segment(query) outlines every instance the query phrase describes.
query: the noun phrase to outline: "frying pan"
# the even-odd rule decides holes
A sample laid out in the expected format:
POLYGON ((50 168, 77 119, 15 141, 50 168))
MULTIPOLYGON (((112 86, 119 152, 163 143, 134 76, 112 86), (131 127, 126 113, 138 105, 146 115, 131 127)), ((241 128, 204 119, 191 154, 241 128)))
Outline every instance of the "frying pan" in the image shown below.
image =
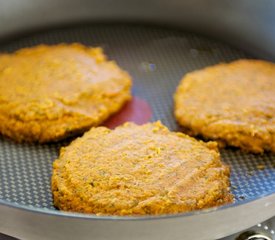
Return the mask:
MULTIPOLYGON (((225 62, 241 58, 257 58, 275 60, 275 3, 271 0, 228 1, 202 0, 185 1, 173 0, 143 0, 137 1, 115 0, 84 0, 72 1, 12 0, 8 1, 0 0, 0 52, 9 52, 24 47, 43 43, 52 44, 62 42, 80 42, 87 45, 103 47, 109 58, 114 59, 134 77, 133 95, 147 103, 152 109, 151 121, 160 120, 172 130, 180 130, 173 116, 173 105, 172 96, 179 81, 184 74, 190 71, 220 62, 225 62)), ((54 144, 19 144, 0 136, 0 232, 24 239, 192 239, 215 239, 224 237, 250 227, 275 215, 275 156, 271 152, 260 155, 249 154, 230 148, 222 150, 222 160, 232 167, 232 190, 236 200, 234 204, 217 208, 174 215, 135 217, 99 216, 62 212, 53 208, 50 187, 51 163, 58 155, 59 148, 69 143, 69 140, 54 144)))

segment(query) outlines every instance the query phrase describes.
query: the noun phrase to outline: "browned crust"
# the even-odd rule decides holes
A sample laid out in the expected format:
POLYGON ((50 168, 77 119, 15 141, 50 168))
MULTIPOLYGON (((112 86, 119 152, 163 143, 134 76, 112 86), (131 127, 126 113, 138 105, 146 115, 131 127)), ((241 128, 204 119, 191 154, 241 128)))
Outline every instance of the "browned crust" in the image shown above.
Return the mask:
POLYGON ((54 205, 61 210, 88 213, 93 213, 99 215, 135 215, 158 214, 168 214, 184 212, 227 204, 233 202, 233 197, 230 191, 229 168, 222 163, 215 143, 203 143, 181 133, 175 133, 171 132, 159 122, 138 126, 129 122, 113 130, 102 127, 93 128, 82 137, 74 141, 67 147, 61 150, 59 158, 53 163, 52 188, 54 205))
POLYGON ((41 45, 31 48, 22 49, 12 54, 0 55, 0 132, 4 135, 9 137, 19 142, 24 141, 33 141, 42 143, 51 141, 55 141, 84 132, 92 126, 96 126, 100 124, 112 114, 118 111, 131 97, 131 79, 129 75, 118 67, 114 62, 108 61, 100 48, 94 48, 86 47, 80 44, 60 44, 51 46, 41 45))
POLYGON ((207 139, 215 140, 223 144, 240 148, 246 151, 257 153, 261 153, 265 151, 275 151, 275 64, 258 60, 239 60, 228 64, 220 64, 190 73, 185 75, 178 87, 174 96, 175 106, 175 116, 178 122, 194 136, 200 135, 207 139))
POLYGON ((58 141, 68 137, 77 135, 89 130, 92 126, 96 126, 103 122, 111 115, 119 110, 124 103, 128 101, 131 97, 129 92, 124 92, 126 93, 122 93, 114 99, 106 99, 105 104, 106 108, 98 112, 96 116, 83 115, 75 113, 69 113, 57 119, 49 120, 36 120, 25 122, 15 118, 0 114, 0 132, 4 135, 18 142, 38 142, 42 143, 58 141))

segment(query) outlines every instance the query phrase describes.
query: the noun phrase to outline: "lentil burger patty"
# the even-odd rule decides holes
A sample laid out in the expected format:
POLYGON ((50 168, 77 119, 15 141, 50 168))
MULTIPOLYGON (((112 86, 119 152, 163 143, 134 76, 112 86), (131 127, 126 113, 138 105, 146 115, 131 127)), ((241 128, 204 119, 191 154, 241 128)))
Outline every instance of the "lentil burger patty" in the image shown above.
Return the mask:
POLYGON ((175 116, 179 123, 188 131, 193 135, 200 135, 208 139, 212 139, 228 145, 242 148, 244 150, 256 153, 260 153, 265 150, 275 152, 275 64, 258 60, 240 60, 225 64, 220 64, 200 70, 189 73, 184 77, 178 87, 174 97, 175 103, 175 116))
POLYGON ((53 164, 52 187, 54 205, 61 210, 90 213, 101 215, 136 215, 176 213, 216 206, 233 202, 229 186, 229 168, 222 164, 215 142, 204 143, 181 133, 171 132, 159 122, 154 122, 139 126, 132 123, 127 123, 112 130, 102 127, 91 128, 84 136, 75 140, 68 146, 61 149, 60 156, 53 164))
POLYGON ((101 48, 96 48, 86 47, 80 44, 61 44, 51 46, 41 45, 30 48, 23 49, 11 54, 0 54, 0 133, 18 141, 32 141, 45 142, 58 140, 77 133, 83 132, 91 127, 99 124, 103 121, 111 114, 119 110, 124 103, 130 99, 131 80, 128 74, 120 69, 115 62, 106 60, 101 48))

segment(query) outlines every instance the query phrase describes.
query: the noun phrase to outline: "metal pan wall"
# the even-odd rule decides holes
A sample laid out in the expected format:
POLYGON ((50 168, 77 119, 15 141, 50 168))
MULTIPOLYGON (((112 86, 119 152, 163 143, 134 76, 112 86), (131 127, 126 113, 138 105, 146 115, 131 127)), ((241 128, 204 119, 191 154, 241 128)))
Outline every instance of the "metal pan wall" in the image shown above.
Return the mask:
MULTIPOLYGON (((229 61, 240 58, 258 57, 274 59, 274 48, 268 48, 270 39, 274 37, 267 17, 269 10, 253 6, 260 9, 257 15, 259 19, 250 30, 245 20, 244 7, 230 2, 219 3, 214 1, 208 6, 199 1, 195 1, 203 9, 209 9, 208 13, 196 8, 191 1, 182 2, 147 1, 147 9, 141 2, 135 1, 130 2, 119 1, 113 9, 111 1, 85 1, 77 7, 75 1, 52 3, 48 1, 46 6, 42 1, 23 1, 15 4, 2 1, 0 11, 2 29, 0 51, 13 51, 19 48, 44 43, 72 42, 77 41, 90 45, 99 45, 104 47, 108 55, 134 76, 134 95, 145 99, 153 109, 153 120, 161 120, 172 130, 179 129, 172 116, 172 95, 182 75, 186 72, 223 61, 229 61), (69 25, 69 24, 85 20, 101 22, 107 22, 113 19, 127 21, 151 22, 151 26, 127 24, 101 24, 69 25), (200 32, 218 39, 222 39, 243 48, 244 51, 236 49, 221 42, 185 32, 187 31, 200 32), (30 30, 65 24, 69 26, 65 28, 56 28, 30 33, 30 30), (189 13, 183 17, 179 14, 179 9, 189 13), (167 26, 165 28, 153 26, 152 22, 167 26), (261 19, 261 11, 265 10, 267 14, 261 19), (45 18, 38 18, 39 14, 45 13, 45 18), (145 67, 154 64, 153 70, 145 67), (182 30, 168 29, 172 26, 182 30), (261 33, 262 41, 256 36, 261 33), (239 9, 232 16, 233 9, 239 9), (240 31, 240 27, 247 30, 240 31), (258 29, 257 26, 266 26, 258 29)), ((43 239, 75 237, 82 231, 82 239, 88 239, 91 235, 99 239, 138 239, 142 235, 144 239, 175 239, 182 239, 182 233, 189 239, 204 239, 219 238, 251 226, 274 215, 275 211, 275 186, 274 155, 268 154, 257 156, 230 149, 222 152, 223 160, 232 166, 233 190, 237 204, 220 209, 170 217, 142 219, 104 218, 62 213, 52 208, 49 182, 52 161, 57 155, 60 145, 40 145, 16 144, 1 137, 0 142, 1 175, 0 200, 0 217, 0 231, 22 238, 33 239, 43 239), (18 175, 26 179, 22 188, 18 175), (266 169, 257 171, 257 165, 264 165, 266 169), (249 174, 253 169, 254 175, 249 174)), ((245 8, 253 12, 252 4, 245 8)), ((271 8, 273 2, 267 2, 271 8)))

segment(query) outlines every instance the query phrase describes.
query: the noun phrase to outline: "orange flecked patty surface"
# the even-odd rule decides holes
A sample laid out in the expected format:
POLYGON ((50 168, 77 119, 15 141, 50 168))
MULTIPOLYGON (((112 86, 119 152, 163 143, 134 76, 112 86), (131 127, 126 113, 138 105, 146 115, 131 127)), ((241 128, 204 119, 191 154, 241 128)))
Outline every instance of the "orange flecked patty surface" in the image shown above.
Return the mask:
POLYGON ((208 139, 216 140, 223 144, 238 147, 251 152, 260 153, 266 150, 275 152, 275 64, 268 62, 257 60, 240 60, 225 64, 220 64, 200 70, 189 73, 183 78, 174 96, 175 104, 175 115, 178 121, 185 129, 185 130, 193 135, 200 135, 208 139))
POLYGON ((139 126, 132 123, 127 123, 113 130, 102 127, 92 128, 81 137, 72 142, 69 146, 61 149, 60 156, 53 164, 52 187, 54 205, 61 210, 95 214, 100 215, 135 215, 158 214, 169 214, 201 209, 231 203, 233 199, 229 186, 229 168, 222 163, 215 142, 204 143, 181 133, 171 132, 159 122, 154 122, 139 126))
POLYGON ((120 109, 123 104, 131 98, 130 92, 131 84, 131 79, 129 75, 118 67, 115 62, 106 60, 101 48, 96 48, 86 47, 80 44, 61 44, 52 46, 40 45, 35 47, 23 49, 11 54, 0 54, 0 133, 9 137, 17 141, 33 141, 42 142, 55 141, 84 131, 99 124, 112 114, 120 109))

